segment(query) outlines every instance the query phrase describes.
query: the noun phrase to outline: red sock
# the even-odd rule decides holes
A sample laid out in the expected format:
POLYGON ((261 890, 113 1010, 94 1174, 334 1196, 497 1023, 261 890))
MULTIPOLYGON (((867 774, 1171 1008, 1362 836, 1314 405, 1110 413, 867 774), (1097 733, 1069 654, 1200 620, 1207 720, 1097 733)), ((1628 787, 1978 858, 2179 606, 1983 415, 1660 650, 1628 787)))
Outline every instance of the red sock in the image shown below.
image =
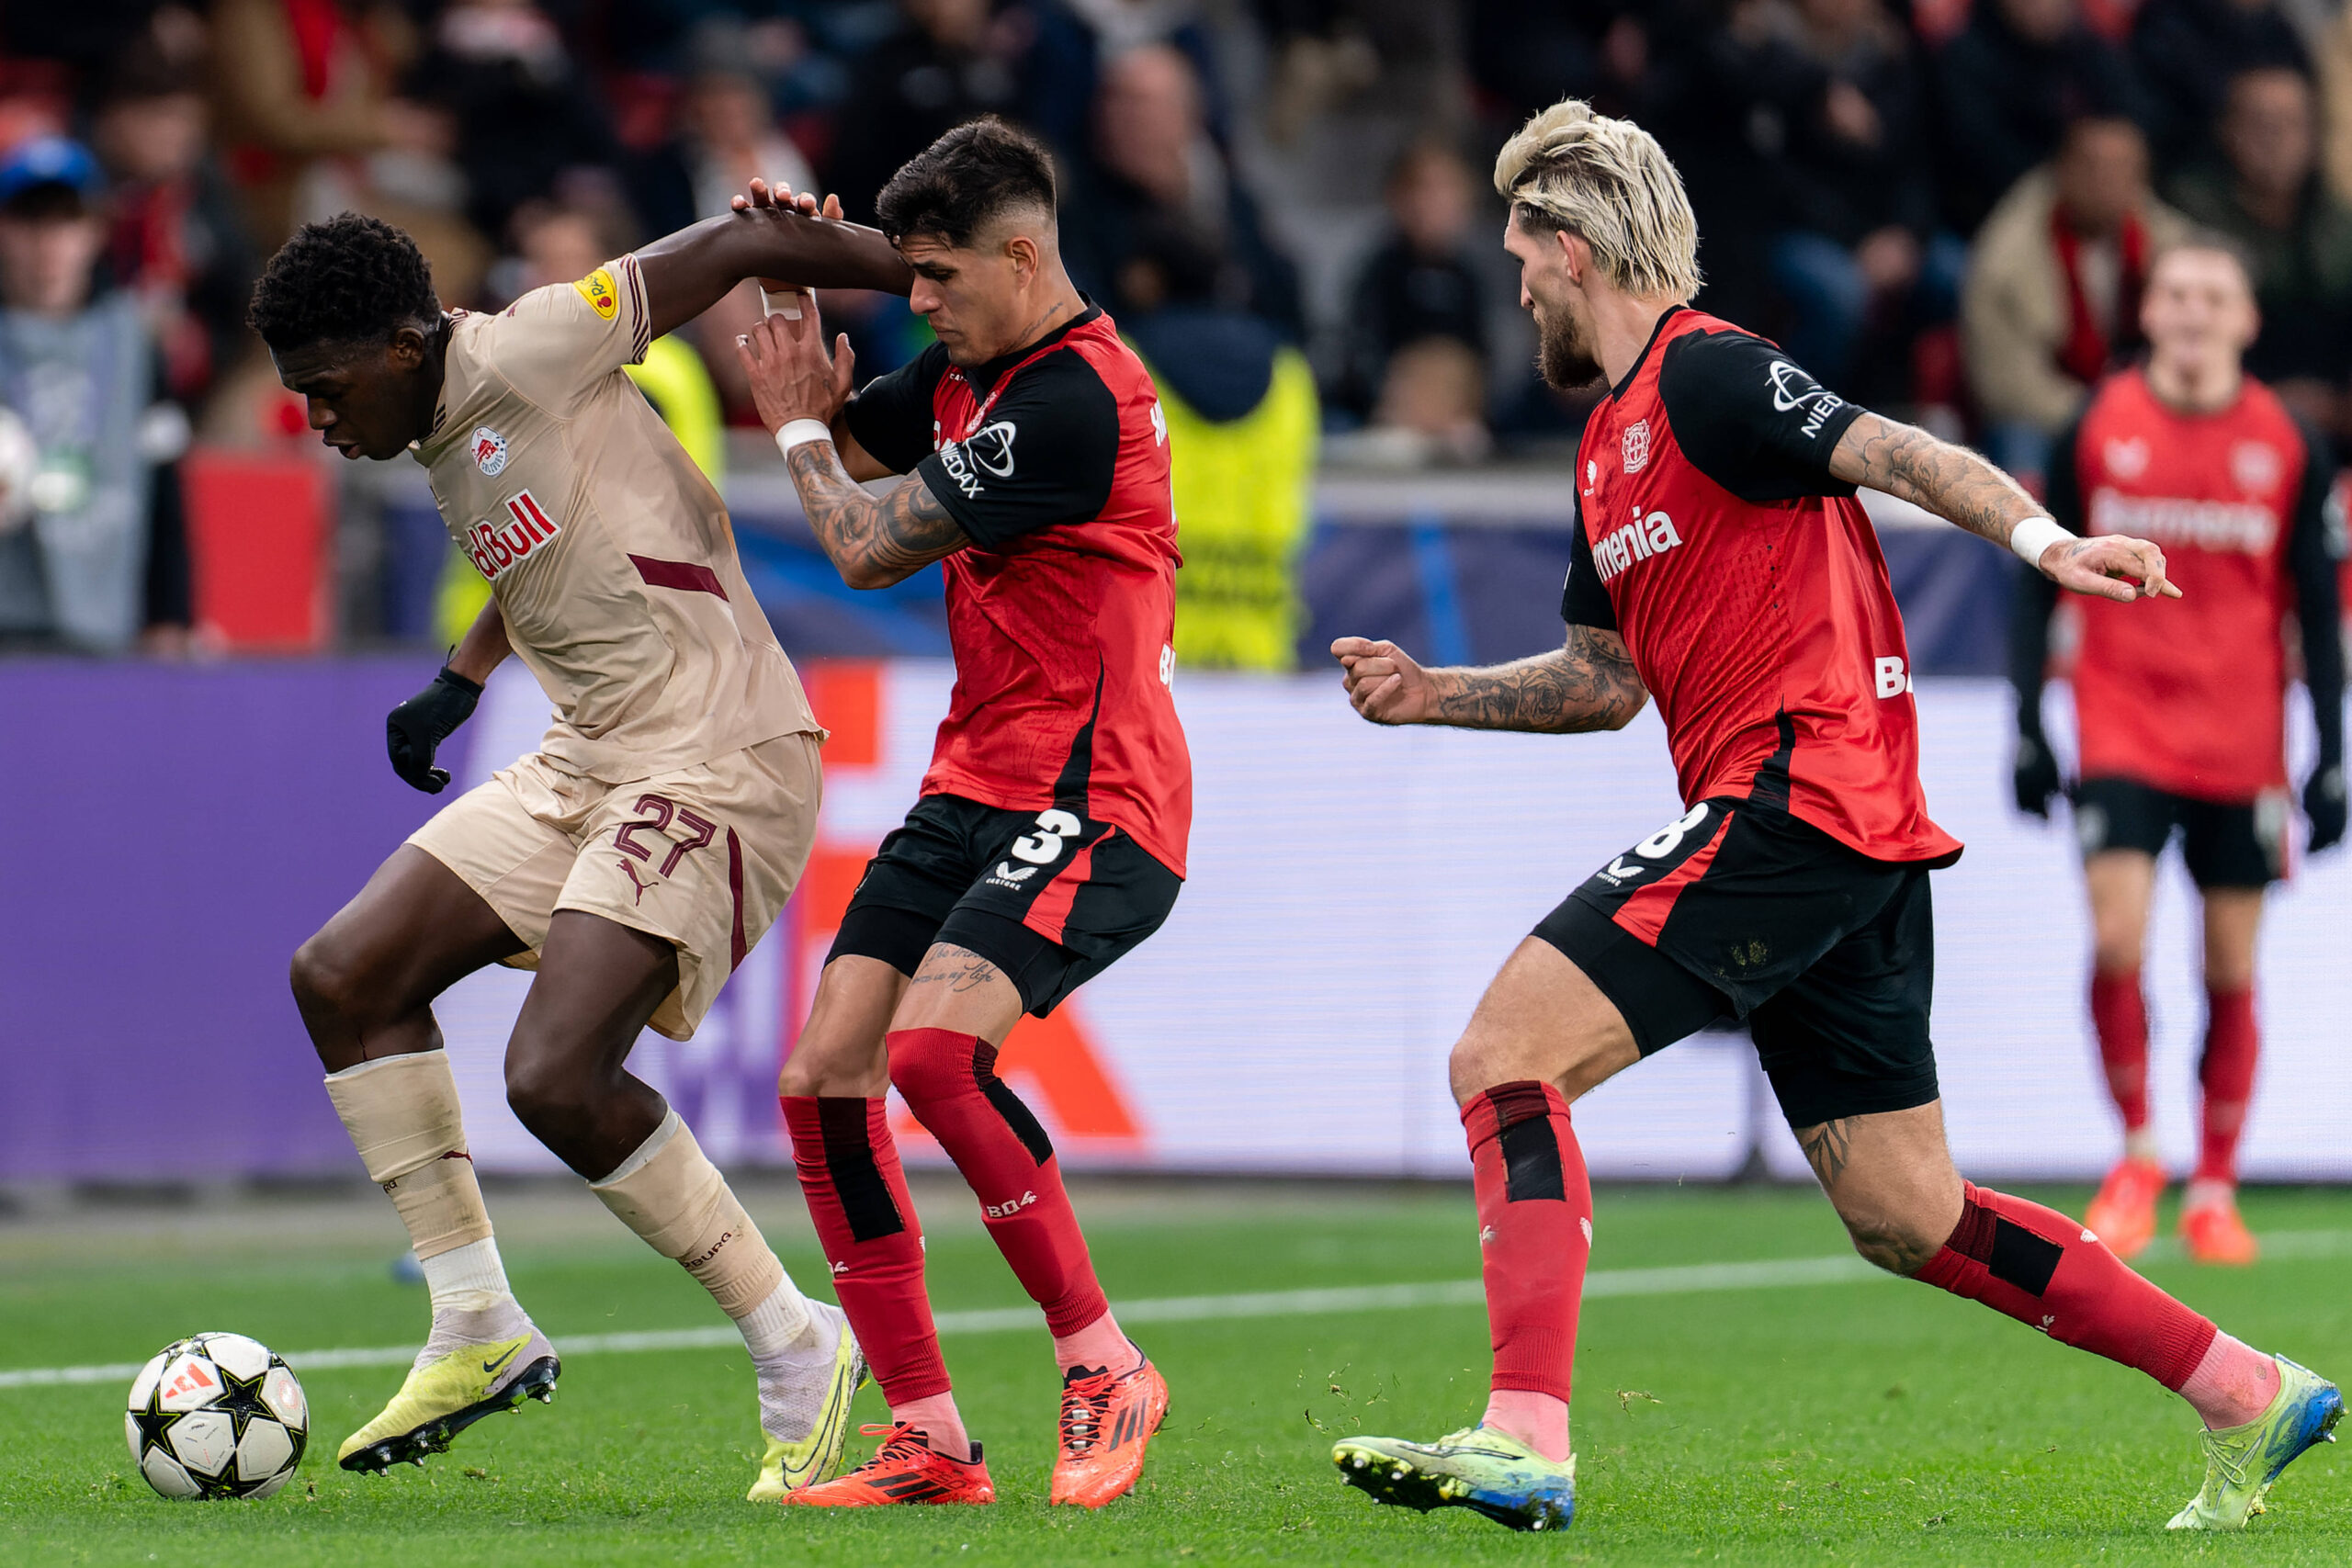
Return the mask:
POLYGON ((2146 1128, 2149 1119, 2146 1082, 2149 1050, 2147 1015, 2138 968, 2114 974, 2094 973, 2090 987, 2090 1005, 2101 1058, 2110 1094, 2121 1114, 2127 1134, 2146 1128))
POLYGON ((2254 1083, 2259 1051, 2259 1037, 2252 988, 2224 991, 2209 988, 2209 1024, 2199 1073, 2203 1098, 2200 1158, 2193 1179, 2235 1185, 2236 1153, 2254 1083))
POLYGON ((924 1284, 922 1240, 887 1119, 887 1100, 859 1097, 787 1097, 781 1098, 800 1180, 816 1231, 832 1270, 832 1285, 875 1375, 892 1406, 948 1392, 951 1386, 940 1351, 924 1284))
POLYGON ((919 1122, 937 1139, 980 1200, 987 1228, 1021 1282, 1043 1310, 1054 1336, 1066 1337, 1099 1320, 1108 1309, 1046 1135, 1034 1115, 994 1071, 998 1049, 972 1034, 935 1029, 893 1031, 887 1036, 891 1078, 919 1122))
POLYGON ((2179 1392, 2213 1341, 2216 1326, 2132 1271, 2076 1222, 2045 1207, 1964 1183, 1962 1216, 1942 1248, 1915 1278, 2006 1314, 2065 1343, 2142 1371, 2173 1392, 2179 1392))
POLYGON ((1545 1393, 1563 1401, 1569 1400, 1580 1297, 1589 1255, 1592 1203, 1589 1181, 1565 1099, 1550 1084, 1526 1080, 1498 1085, 1471 1099, 1460 1111, 1469 1140, 1493 1352, 1492 1389, 1545 1393))

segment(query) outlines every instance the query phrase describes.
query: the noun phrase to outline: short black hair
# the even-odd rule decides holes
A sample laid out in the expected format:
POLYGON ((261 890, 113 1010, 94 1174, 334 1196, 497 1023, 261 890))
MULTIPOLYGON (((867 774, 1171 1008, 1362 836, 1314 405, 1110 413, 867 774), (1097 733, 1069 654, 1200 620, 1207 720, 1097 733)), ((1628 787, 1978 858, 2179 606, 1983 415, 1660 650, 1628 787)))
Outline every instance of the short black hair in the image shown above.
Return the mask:
POLYGON ((1057 209, 1052 156, 1042 141, 992 115, 955 127, 899 169, 876 198, 878 227, 895 243, 910 235, 935 236, 953 247, 967 246, 978 232, 1000 214, 1023 208, 1042 209, 1050 218, 1057 209))
POLYGON ((347 212, 300 227, 273 256, 253 290, 247 321, 274 352, 284 352, 322 343, 387 341, 400 325, 435 321, 441 313, 428 263, 406 232, 376 218, 347 212))

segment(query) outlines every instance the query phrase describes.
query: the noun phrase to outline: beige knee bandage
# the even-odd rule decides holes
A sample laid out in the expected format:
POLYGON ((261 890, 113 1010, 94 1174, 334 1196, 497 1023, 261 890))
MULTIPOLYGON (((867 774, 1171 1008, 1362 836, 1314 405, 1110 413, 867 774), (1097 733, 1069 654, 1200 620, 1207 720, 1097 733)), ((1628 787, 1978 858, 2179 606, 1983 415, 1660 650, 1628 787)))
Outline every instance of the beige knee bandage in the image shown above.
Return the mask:
POLYGON ((676 1260, 708 1291, 729 1317, 744 1317, 785 1280, 784 1268, 717 1168, 701 1151, 691 1132, 673 1110, 642 1147, 609 1177, 591 1189, 618 1218, 662 1255, 676 1260))
POLYGON ((454 1078, 445 1054, 437 1050, 379 1059, 326 1077, 326 1089, 370 1177, 388 1193, 408 1229, 420 1260, 492 1236, 492 1228, 467 1148, 454 1078))

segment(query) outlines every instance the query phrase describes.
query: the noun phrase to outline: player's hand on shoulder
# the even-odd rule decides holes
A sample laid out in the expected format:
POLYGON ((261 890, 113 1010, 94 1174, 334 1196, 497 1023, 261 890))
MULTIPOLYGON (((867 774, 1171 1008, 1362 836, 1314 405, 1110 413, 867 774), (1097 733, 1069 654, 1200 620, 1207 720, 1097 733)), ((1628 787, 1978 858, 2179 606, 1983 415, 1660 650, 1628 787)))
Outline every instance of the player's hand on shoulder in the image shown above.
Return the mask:
POLYGON ((2045 819, 2049 818, 2052 800, 2063 792, 2064 786, 2056 759, 2044 739, 2032 736, 2019 736, 2013 769, 2013 784, 2017 807, 2020 812, 2045 819))
POLYGON ((1396 725, 1427 722, 1434 714, 1434 693, 1425 671, 1409 656, 1392 643, 1348 636, 1335 640, 1330 650, 1342 668, 1344 686, 1352 706, 1364 717, 1375 723, 1396 725))
POLYGON ((2306 852, 2316 853, 2334 848, 2343 841, 2347 829, 2347 786, 2345 767, 2341 764, 2316 770, 2307 782, 2301 800, 2310 828, 2306 852))
POLYGON ((438 745, 471 716, 483 687, 445 667, 423 692, 394 707, 387 716, 388 752, 395 773, 413 787, 428 794, 439 794, 451 779, 447 770, 434 765, 438 745))
POLYGON ((2045 574, 2063 587, 2077 593, 2127 603, 2143 598, 2181 598, 2181 591, 2168 581, 2163 550, 2152 542, 2119 534, 2063 540, 2044 549, 2039 564, 2045 574))

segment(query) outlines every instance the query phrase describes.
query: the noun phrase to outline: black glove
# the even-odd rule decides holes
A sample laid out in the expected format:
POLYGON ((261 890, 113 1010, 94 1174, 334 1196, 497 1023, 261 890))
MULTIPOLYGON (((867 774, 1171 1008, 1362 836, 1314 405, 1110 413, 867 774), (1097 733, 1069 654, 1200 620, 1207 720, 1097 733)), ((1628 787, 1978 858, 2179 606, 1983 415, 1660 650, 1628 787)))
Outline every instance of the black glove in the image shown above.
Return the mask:
POLYGON ((392 709, 387 718, 388 752, 394 773, 412 786, 427 794, 439 794, 450 781, 448 771, 433 765, 438 746, 471 716, 483 689, 480 684, 458 675, 445 666, 424 691, 392 709))
POLYGON ((2046 819, 2050 817, 2050 801, 2063 791, 2063 783, 2055 758, 2044 739, 2037 736, 2019 735, 2013 772, 2013 782, 2017 807, 2021 812, 2046 819))
POLYGON ((2306 784, 2301 801, 2310 829, 2306 852, 2315 853, 2335 846, 2345 839, 2347 823, 2347 788, 2345 769, 2341 763, 2315 771, 2306 784))

